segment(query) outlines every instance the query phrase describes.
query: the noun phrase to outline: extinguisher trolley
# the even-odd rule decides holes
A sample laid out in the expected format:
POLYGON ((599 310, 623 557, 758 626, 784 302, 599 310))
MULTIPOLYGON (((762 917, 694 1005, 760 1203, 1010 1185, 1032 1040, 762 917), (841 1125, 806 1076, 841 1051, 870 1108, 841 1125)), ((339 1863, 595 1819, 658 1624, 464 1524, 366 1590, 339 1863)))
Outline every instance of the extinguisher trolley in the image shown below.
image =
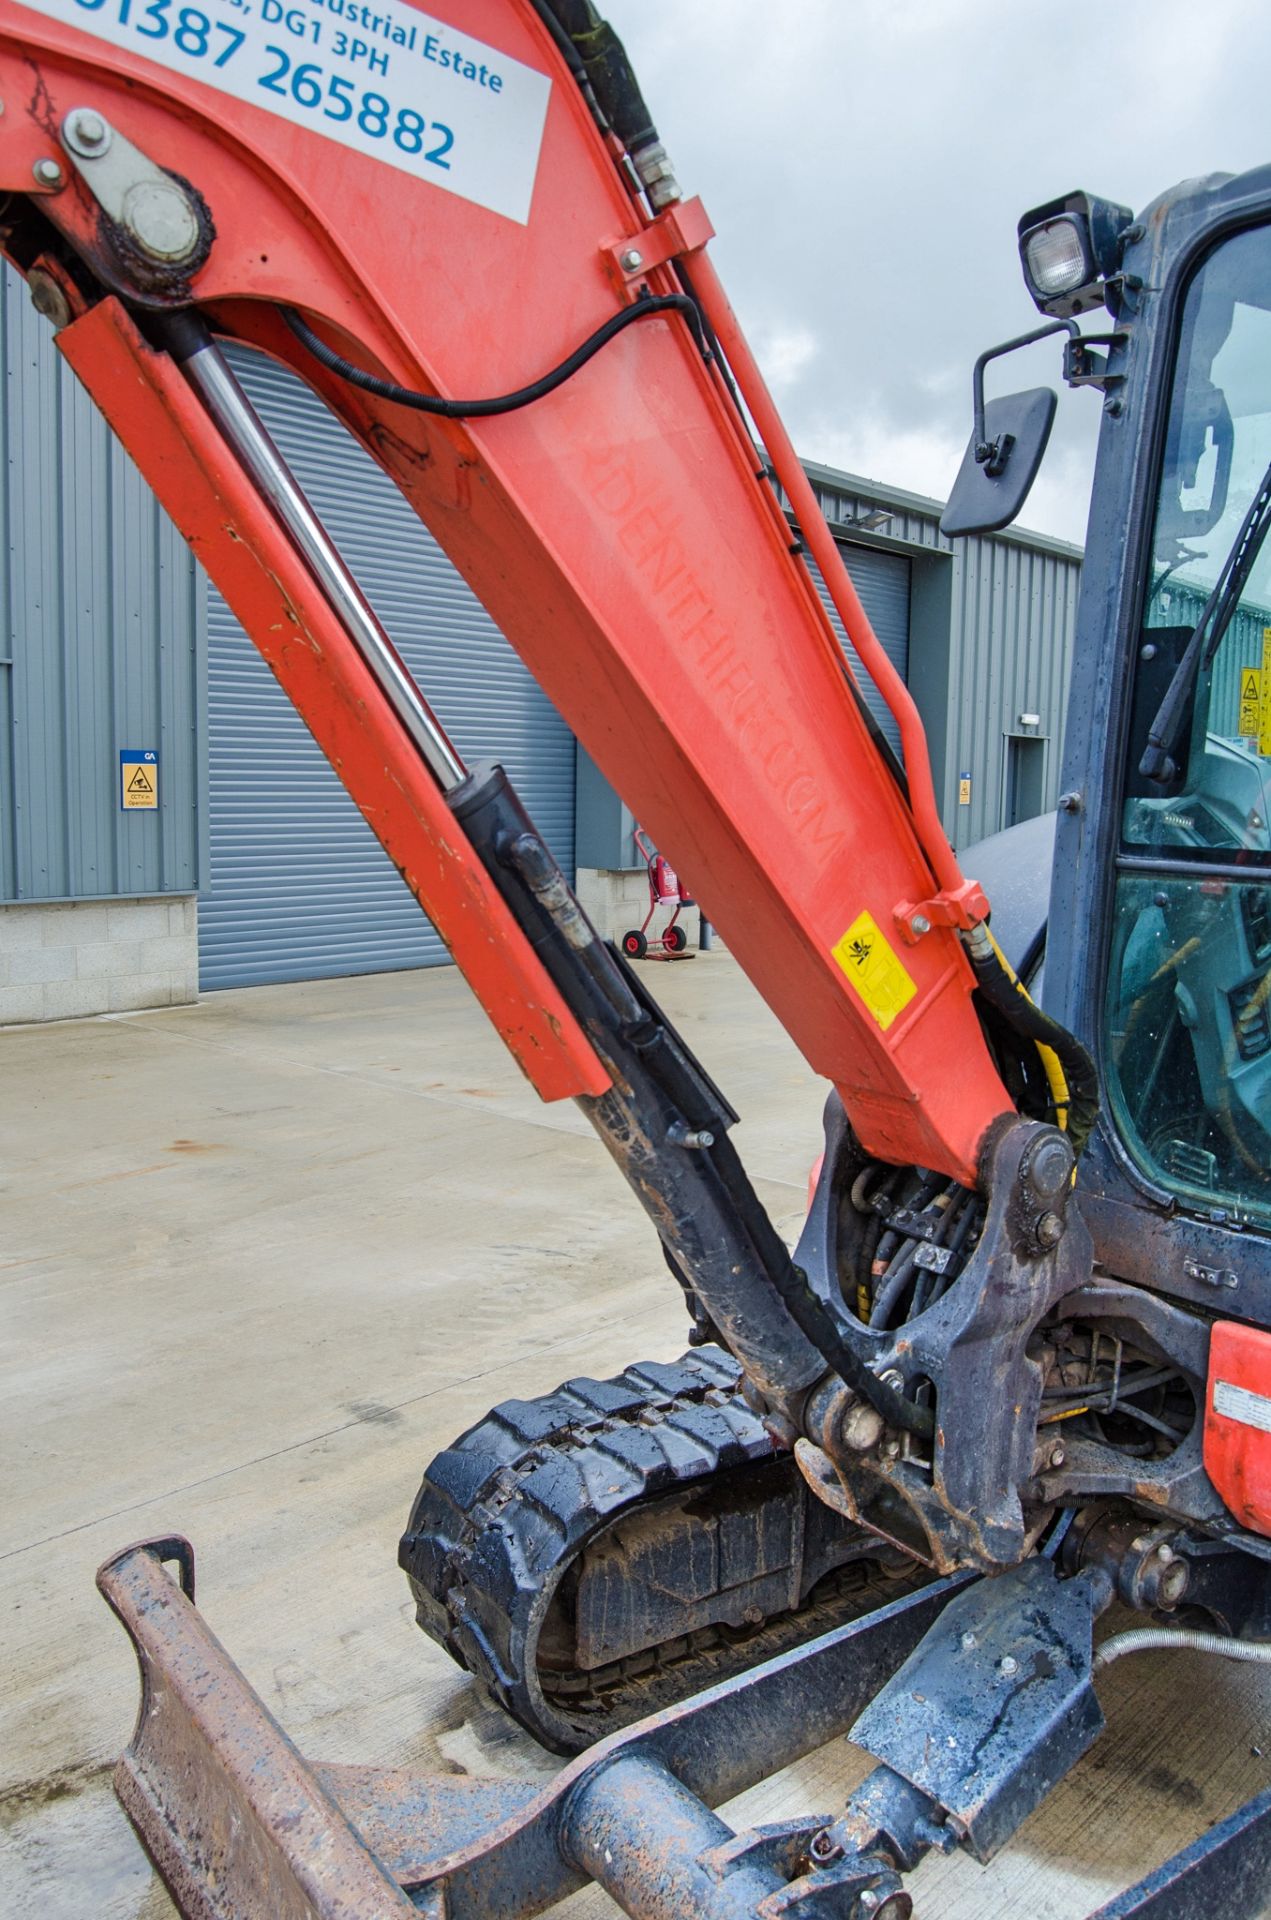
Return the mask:
POLYGON ((653 949, 658 951, 660 957, 675 958, 685 953, 688 943, 686 930, 676 923, 682 907, 695 903, 675 871, 663 856, 655 852, 641 828, 635 827, 634 841, 646 865, 650 899, 648 911, 639 929, 630 929, 622 935, 621 947, 624 954, 631 959, 641 959, 653 949), (659 908, 668 905, 672 908, 671 916, 658 934, 650 935, 648 929, 659 908))

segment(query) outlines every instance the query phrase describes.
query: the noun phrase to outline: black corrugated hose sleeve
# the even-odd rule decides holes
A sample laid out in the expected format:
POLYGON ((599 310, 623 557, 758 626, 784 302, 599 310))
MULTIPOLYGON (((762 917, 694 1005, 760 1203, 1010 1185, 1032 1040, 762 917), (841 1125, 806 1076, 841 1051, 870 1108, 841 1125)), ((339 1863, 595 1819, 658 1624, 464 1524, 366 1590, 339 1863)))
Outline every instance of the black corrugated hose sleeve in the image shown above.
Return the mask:
POLYGON ((803 1270, 791 1261, 773 1275, 775 1286, 793 1319, 830 1368, 850 1388, 874 1407, 890 1426, 901 1428, 927 1438, 934 1433, 934 1414, 930 1408, 918 1406, 883 1382, 842 1339, 832 1316, 812 1288, 803 1270))
POLYGON ((629 154, 656 143, 659 137, 622 43, 610 25, 596 11, 590 0, 541 0, 563 27, 581 60, 599 105, 629 154))
POLYGON ((1050 1049, 1059 1060, 1068 1086, 1069 1098, 1066 1128, 1074 1154, 1080 1156, 1097 1119, 1100 1103, 1097 1071, 1091 1054, 1065 1027, 1045 1013, 1029 996, 1018 980, 1014 979, 995 952, 969 953, 980 990, 1016 1033, 1032 1043, 1050 1049))
POLYGON ((370 373, 343 358, 320 337, 294 308, 283 306, 278 309, 290 330, 322 365, 342 379, 374 396, 432 415, 453 419, 497 416, 520 409, 546 396, 570 378, 613 338, 632 323, 662 313, 679 312, 687 319, 704 359, 709 356, 697 303, 684 294, 645 295, 611 317, 552 371, 525 387, 504 395, 472 400, 446 399, 409 389, 370 373))

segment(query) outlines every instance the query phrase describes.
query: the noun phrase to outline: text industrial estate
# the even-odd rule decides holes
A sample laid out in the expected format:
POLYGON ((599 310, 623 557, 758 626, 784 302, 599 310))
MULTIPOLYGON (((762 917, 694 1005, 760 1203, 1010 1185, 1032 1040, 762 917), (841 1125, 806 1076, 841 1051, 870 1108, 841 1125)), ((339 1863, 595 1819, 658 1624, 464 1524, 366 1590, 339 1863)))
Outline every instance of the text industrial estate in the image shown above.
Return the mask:
POLYGON ((393 45, 418 52, 420 57, 468 82, 495 93, 501 92, 504 84, 502 75, 482 61, 472 59, 459 47, 445 45, 436 33, 430 31, 421 35, 416 25, 405 26, 388 14, 378 12, 363 0, 308 0, 311 5, 393 45))

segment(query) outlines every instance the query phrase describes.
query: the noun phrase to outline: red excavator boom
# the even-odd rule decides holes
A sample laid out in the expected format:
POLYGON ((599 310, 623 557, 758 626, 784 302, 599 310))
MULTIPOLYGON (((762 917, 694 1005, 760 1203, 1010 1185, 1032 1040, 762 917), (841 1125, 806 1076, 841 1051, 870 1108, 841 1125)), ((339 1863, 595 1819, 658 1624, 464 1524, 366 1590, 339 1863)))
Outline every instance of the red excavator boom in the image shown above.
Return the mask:
POLYGON ((910 697, 875 640, 704 250, 712 230, 698 202, 680 203, 664 175, 650 206, 616 139, 603 133, 542 14, 529 0, 454 0, 436 20, 397 0, 343 12, 310 0, 205 0, 4 0, 0 8, 0 185, 11 198, 7 248, 59 321, 58 343, 263 653, 543 1096, 600 1092, 608 1076, 485 876, 444 800, 458 760, 427 767, 303 557, 151 323, 193 306, 216 334, 273 353, 310 381, 399 485, 601 767, 680 870, 691 874, 705 910, 814 1068, 836 1086, 868 1151, 974 1182, 986 1128, 1012 1107, 983 1042, 957 931, 984 918, 983 896, 963 879, 939 824, 922 730, 910 697), (776 491, 730 387, 730 373, 853 641, 901 724, 908 798, 881 753, 776 491), (329 360, 453 402, 525 390, 606 326, 614 335, 555 389, 512 411, 426 414, 352 385, 291 331, 284 310, 296 310, 329 360))

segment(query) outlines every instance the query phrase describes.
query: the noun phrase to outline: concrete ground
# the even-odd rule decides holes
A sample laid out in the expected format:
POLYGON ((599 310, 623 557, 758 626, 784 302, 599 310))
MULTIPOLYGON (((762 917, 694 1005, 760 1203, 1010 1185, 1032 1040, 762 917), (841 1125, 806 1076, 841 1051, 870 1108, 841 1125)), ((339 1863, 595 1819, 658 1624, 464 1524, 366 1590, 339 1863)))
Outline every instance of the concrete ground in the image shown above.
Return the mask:
MULTIPOLYGON (((92 1587, 96 1563, 134 1537, 183 1530, 199 1550, 201 1607, 268 1704, 312 1757, 452 1769, 549 1774, 548 1761, 415 1628, 394 1549, 423 1465, 496 1400, 681 1350, 685 1319, 642 1216, 576 1112, 537 1105, 453 969, 218 994, 194 1007, 0 1032, 4 1198, 0 1562, 0 1913, 43 1920, 160 1920, 172 1911, 111 1796, 108 1769, 130 1732, 138 1686, 127 1643, 92 1587)), ((1110 1731, 987 1871, 965 1858, 927 1863, 914 1882, 927 1920, 1069 1920, 1123 1887, 1268 1781, 1267 1682, 1252 1671, 1176 1654, 1122 1661, 1099 1683, 1110 1731)), ((745 1117, 735 1138, 782 1229, 796 1231, 823 1093, 726 955, 648 969, 649 982, 745 1117)), ((737 1802, 734 1819, 833 1810, 868 1764, 841 1741, 737 1802)), ((567 1904, 573 1920, 615 1911, 591 1888, 567 1904)))

